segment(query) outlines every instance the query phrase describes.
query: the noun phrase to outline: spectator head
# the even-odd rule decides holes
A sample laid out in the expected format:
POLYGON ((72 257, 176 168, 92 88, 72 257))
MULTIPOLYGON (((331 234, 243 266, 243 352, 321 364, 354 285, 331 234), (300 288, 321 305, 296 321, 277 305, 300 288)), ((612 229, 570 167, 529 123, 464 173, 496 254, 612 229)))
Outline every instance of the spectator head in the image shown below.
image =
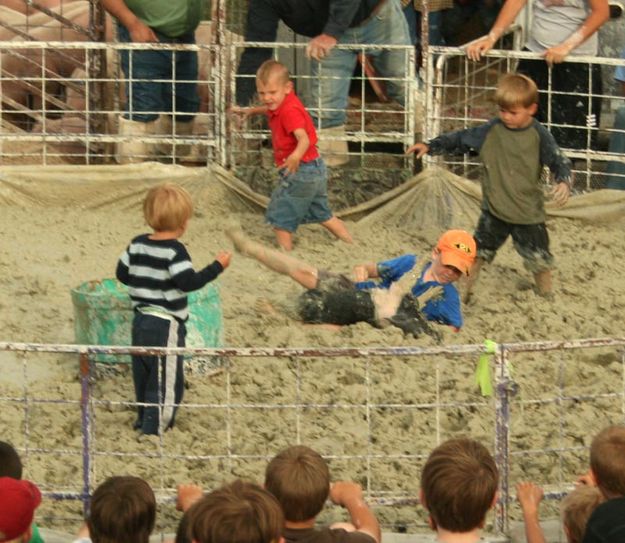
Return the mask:
POLYGON ((190 195, 183 187, 172 183, 164 183, 150 189, 148 192, 143 204, 143 210, 145 219, 149 226, 158 232, 171 231, 175 231, 185 227, 193 212, 193 204, 190 195))
POLYGON ((286 66, 278 61, 270 59, 262 63, 256 73, 257 80, 264 84, 266 84, 272 81, 287 84, 290 80, 290 75, 286 66))
POLYGON ((596 435, 592 442, 590 450, 590 467, 599 489, 607 499, 619 497, 625 497, 625 426, 615 425, 604 429, 596 435))
POLYGON ((528 77, 524 75, 516 73, 509 73, 500 78, 495 92, 494 99, 495 103, 501 108, 507 109, 519 107, 529 108, 538 103, 538 90, 534 81, 528 77))
POLYGON ((562 502, 561 509, 562 520, 565 532, 569 543, 582 543, 586 529, 587 522, 595 508, 605 500, 597 487, 586 485, 580 485, 567 495, 562 502))
POLYGON ((257 485, 238 480, 212 492, 193 504, 186 514, 186 534, 182 534, 178 531, 176 541, 192 541, 196 543, 281 543, 284 524, 284 517, 278 501, 268 492, 257 485))
POLYGON ((96 488, 92 498, 90 514, 87 523, 91 539, 95 543, 123 543, 129 541, 140 543, 148 543, 150 535, 154 528, 156 512, 156 502, 154 494, 148 483, 140 478, 132 476, 116 476, 109 478, 96 488))
POLYGON ((14 479, 21 479, 23 468, 20 457, 14 447, 8 443, 0 441, 0 477, 10 477, 14 479))
POLYGON ((423 468, 421 478, 421 501, 430 514, 430 521, 434 529, 440 528, 453 532, 467 532, 483 527, 486 514, 495 503, 498 484, 498 471, 492 456, 484 446, 473 440, 465 438, 447 440, 434 449, 429 456, 423 468))
POLYGON ((0 542, 28 542, 31 537, 31 528, 35 511, 41 502, 41 494, 38 488, 31 482, 19 480, 11 477, 0 477, 0 542))
POLYGON ((269 462, 265 474, 265 488, 276 497, 281 506, 287 521, 294 522, 308 521, 315 518, 320 512, 329 496, 330 482, 330 476, 328 466, 322 457, 316 452, 308 447, 299 445, 290 447, 282 451, 269 462))

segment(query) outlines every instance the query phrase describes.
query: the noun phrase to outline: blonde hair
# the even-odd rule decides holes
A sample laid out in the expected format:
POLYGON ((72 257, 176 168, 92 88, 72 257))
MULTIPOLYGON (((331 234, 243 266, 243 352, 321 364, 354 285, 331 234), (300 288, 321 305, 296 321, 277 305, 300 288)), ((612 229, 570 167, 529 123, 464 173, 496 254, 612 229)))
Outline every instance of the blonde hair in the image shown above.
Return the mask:
POLYGON ((270 79, 276 78, 283 83, 290 81, 290 73, 285 65, 275 60, 271 59, 262 63, 256 73, 257 80, 264 84, 268 83, 270 79))
POLYGON ((318 453, 308 447, 299 445, 287 448, 276 455, 268 464, 265 474, 265 488, 275 496, 283 509, 286 520, 294 522, 310 520, 318 515, 323 508, 329 494, 330 482, 330 473, 326 462, 318 453))
POLYGON ((525 75, 516 73, 508 73, 499 80, 494 96, 494 101, 499 107, 508 108, 517 106, 528 107, 538 102, 538 90, 534 81, 525 75))
POLYGON ((591 444, 590 453, 590 466, 600 490, 606 498, 625 497, 625 426, 615 425, 604 429, 596 435, 591 444))
POLYGON ((588 520, 597 506, 605 500, 597 487, 585 485, 581 485, 576 488, 565 497, 561 505, 561 511, 562 521, 567 530, 570 543, 582 543, 588 520))
POLYGON ((172 183, 165 183, 149 189, 143 204, 143 210, 145 219, 149 226, 158 232, 167 231, 174 231, 183 227, 186 222, 190 219, 193 213, 193 204, 190 195, 184 188, 172 183))

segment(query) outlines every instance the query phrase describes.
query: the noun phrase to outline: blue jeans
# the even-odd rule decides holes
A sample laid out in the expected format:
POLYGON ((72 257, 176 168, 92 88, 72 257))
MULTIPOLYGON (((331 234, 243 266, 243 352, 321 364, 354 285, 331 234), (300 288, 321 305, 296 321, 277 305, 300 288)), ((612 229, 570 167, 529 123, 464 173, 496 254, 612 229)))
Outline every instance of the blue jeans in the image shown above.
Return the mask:
MULTIPOLYGON (((196 52, 187 51, 143 50, 122 50, 120 54, 122 67, 125 77, 129 80, 125 86, 126 95, 125 118, 141 122, 149 122, 155 120, 161 114, 176 115, 176 122, 186 122, 192 120, 199 109, 199 98, 197 90, 198 68, 198 60, 196 52)), ((160 43, 183 44, 195 44, 194 32, 173 39, 156 32, 160 43)), ((124 26, 118 25, 118 40, 128 44, 131 40, 127 30, 124 26)))
MULTIPOLYGON (((610 153, 625 155, 625 107, 620 107, 616 113, 613 128, 619 132, 612 132, 610 137, 609 150, 610 153)), ((606 168, 607 177, 606 188, 614 189, 625 190, 625 163, 621 162, 609 161, 606 168)))
MULTIPOLYGON (((311 92, 311 103, 306 105, 317 126, 326 128, 345 124, 349 90, 359 51, 342 49, 335 47, 322 62, 312 61, 313 82, 311 92)), ((387 0, 371 18, 360 26, 346 30, 337 45, 369 44, 374 45, 410 45, 409 30, 399 0, 387 0)), ((408 50, 371 50, 366 53, 371 57, 373 65, 380 77, 392 79, 386 81, 389 97, 401 104, 405 104, 408 62, 408 50)))
MULTIPOLYGON (((404 15, 407 21, 411 44, 421 46, 421 35, 422 13, 414 8, 413 2, 403 8, 404 15)), ((442 27, 443 13, 445 10, 433 12, 428 13, 428 41, 429 45, 441 46, 446 44, 442 33, 442 27)))
POLYGON ((318 158, 305 163, 301 162, 298 169, 293 175, 280 170, 280 182, 272 194, 271 199, 266 211, 266 221, 274 227, 283 230, 293 233, 300 224, 319 223, 325 222, 332 218, 333 214, 329 207, 327 189, 327 169, 322 159, 318 158))

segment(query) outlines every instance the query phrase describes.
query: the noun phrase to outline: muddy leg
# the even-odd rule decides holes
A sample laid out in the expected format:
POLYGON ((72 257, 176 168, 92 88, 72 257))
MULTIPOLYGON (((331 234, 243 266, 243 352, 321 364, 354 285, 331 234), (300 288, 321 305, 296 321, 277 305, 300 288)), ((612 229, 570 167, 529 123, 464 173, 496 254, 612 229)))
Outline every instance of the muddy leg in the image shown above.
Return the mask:
POLYGON ((540 296, 548 298, 552 296, 552 277, 551 270, 548 270, 535 273, 534 276, 537 292, 540 296))
POLYGON ((462 300, 464 303, 468 303, 472 296, 472 291, 475 284, 478 278, 480 270, 483 265, 484 261, 483 259, 478 257, 472 267, 471 267, 469 275, 466 277, 466 281, 464 283, 464 291, 462 296, 462 300))
POLYGON ((303 286, 309 289, 316 288, 318 279, 318 269, 280 251, 270 248, 247 237, 240 228, 234 227, 227 230, 226 234, 232 241, 237 251, 246 256, 253 258, 271 270, 290 277, 303 286))

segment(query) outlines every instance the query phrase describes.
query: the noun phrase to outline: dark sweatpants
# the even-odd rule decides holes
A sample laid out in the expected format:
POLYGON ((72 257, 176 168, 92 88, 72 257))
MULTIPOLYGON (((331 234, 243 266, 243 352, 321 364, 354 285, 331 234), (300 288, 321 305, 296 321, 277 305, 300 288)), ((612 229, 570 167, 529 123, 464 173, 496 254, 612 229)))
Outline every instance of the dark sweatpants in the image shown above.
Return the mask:
MULTIPOLYGON (((173 426, 177 409, 182 400, 184 388, 183 356, 132 356, 132 368, 136 399, 137 403, 154 404, 149 406, 138 406, 138 417, 135 426, 145 434, 158 435, 161 427, 165 431, 173 426)), ((186 328, 184 324, 176 320, 170 320, 152 315, 136 312, 133 320, 132 333, 132 345, 151 347, 185 347, 186 328)))

